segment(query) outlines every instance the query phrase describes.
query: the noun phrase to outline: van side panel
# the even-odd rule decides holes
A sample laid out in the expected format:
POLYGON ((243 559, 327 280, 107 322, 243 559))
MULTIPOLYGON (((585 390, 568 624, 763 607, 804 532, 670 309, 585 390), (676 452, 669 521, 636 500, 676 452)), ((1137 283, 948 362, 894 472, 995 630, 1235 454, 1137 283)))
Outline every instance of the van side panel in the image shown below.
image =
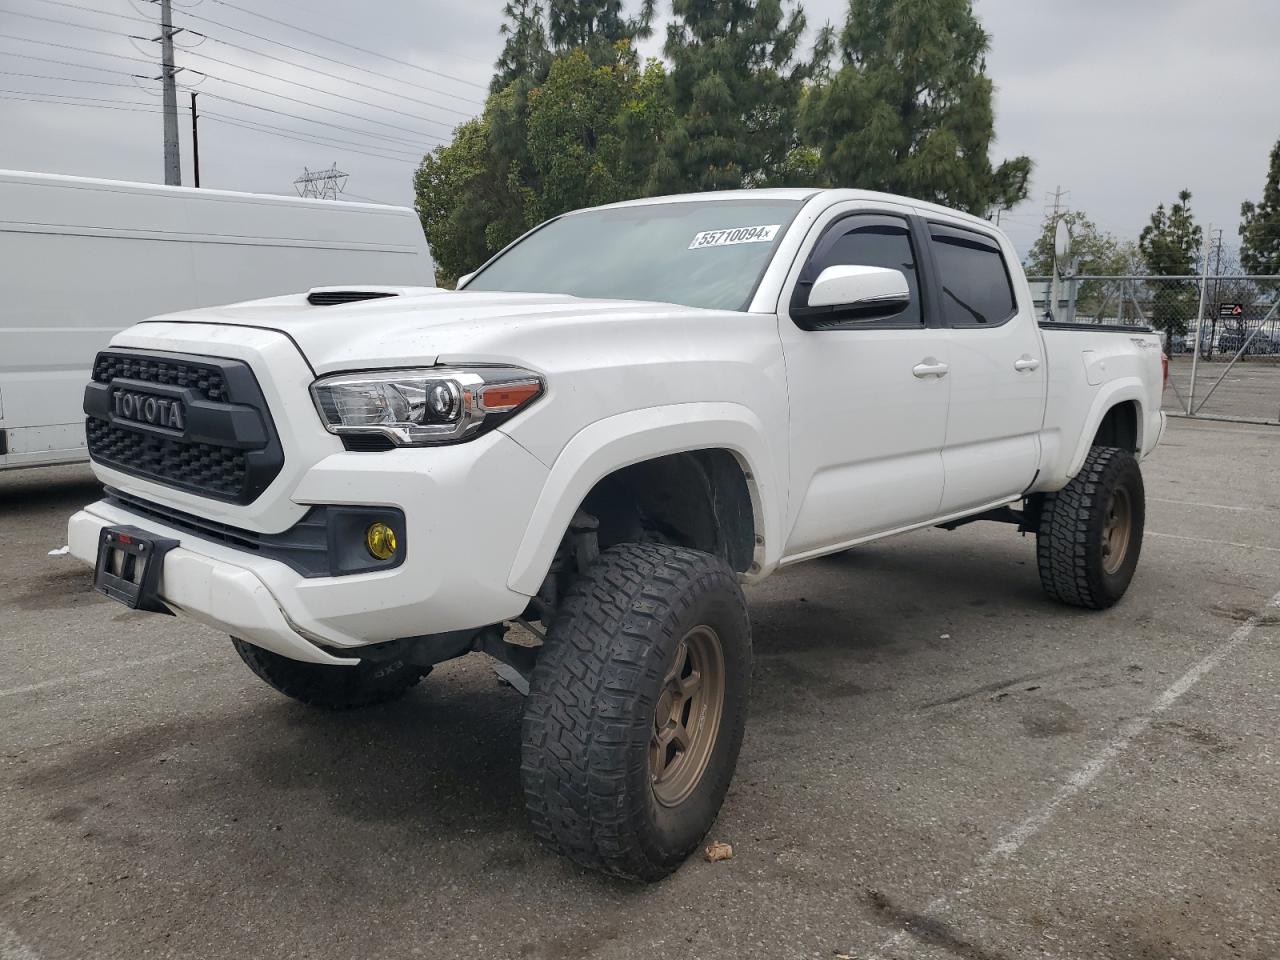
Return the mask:
POLYGON ((314 286, 344 284, 432 285, 435 271, 417 215, 410 208, 345 203, 0 171, 0 271, 3 275, 5 305, 0 318, 0 469, 85 459, 81 401, 93 356, 120 330, 156 314, 304 291, 314 286))

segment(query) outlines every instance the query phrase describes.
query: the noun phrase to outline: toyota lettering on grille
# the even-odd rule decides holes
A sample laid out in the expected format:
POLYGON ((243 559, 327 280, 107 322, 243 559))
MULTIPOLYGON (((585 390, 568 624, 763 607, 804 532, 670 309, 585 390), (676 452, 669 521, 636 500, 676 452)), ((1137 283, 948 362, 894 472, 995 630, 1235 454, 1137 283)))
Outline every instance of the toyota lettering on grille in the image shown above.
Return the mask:
POLYGON ((112 409, 115 418, 181 431, 185 429, 185 411, 181 401, 128 390, 113 390, 112 395, 112 409))

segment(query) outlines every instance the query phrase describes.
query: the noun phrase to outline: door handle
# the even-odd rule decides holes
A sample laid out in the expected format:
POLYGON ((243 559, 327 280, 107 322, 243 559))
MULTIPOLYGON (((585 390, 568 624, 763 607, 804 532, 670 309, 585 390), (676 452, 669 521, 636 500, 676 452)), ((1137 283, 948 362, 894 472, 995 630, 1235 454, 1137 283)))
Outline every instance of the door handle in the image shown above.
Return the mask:
POLYGON ((912 370, 914 377, 922 379, 931 376, 939 378, 944 377, 949 371, 949 365, 939 361, 932 357, 926 357, 925 359, 913 367, 912 370))
POLYGON ((1014 369, 1020 372, 1033 371, 1039 368, 1040 364, 1040 360, 1025 354, 1014 362, 1014 369))

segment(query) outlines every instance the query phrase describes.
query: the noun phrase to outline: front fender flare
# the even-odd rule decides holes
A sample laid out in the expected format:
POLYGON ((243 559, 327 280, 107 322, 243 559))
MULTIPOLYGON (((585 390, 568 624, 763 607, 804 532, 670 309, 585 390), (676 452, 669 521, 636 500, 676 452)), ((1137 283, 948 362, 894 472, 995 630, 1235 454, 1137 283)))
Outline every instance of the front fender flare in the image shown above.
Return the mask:
POLYGON ((542 584, 571 518, 594 486, 603 478, 626 466, 665 455, 714 448, 727 449, 737 457, 746 474, 753 507, 757 539, 754 575, 775 566, 781 542, 781 488, 767 443, 763 423, 749 408, 735 403, 701 402, 652 407, 623 413, 594 422, 581 430, 567 443, 553 463, 515 557, 508 582, 510 589, 533 596, 542 584))

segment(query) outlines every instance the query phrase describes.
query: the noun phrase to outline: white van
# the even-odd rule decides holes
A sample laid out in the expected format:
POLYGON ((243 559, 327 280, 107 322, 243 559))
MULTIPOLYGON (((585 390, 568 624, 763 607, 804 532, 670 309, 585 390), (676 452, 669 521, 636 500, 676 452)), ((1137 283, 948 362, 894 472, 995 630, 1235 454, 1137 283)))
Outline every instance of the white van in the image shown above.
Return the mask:
POLYGON ((434 267, 418 217, 411 208, 229 192, 0 170, 0 469, 86 460, 82 399, 94 356, 116 332, 148 316, 341 284, 427 286, 434 284, 434 267))

